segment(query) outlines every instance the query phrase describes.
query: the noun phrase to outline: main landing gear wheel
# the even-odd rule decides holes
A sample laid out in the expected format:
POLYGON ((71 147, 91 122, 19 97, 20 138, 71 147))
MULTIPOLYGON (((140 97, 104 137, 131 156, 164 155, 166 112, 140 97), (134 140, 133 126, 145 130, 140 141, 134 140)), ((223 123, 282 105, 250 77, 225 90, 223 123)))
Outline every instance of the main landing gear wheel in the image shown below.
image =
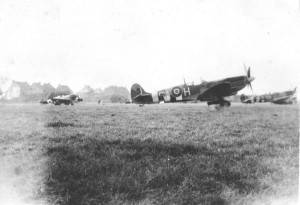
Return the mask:
POLYGON ((207 105, 209 106, 216 103, 213 102, 207 102, 207 105))
POLYGON ((228 101, 226 100, 219 101, 221 100, 215 100, 217 101, 213 101, 207 102, 208 106, 215 104, 217 105, 218 104, 222 107, 228 107, 232 104, 228 101))
POLYGON ((220 103, 220 106, 224 107, 228 107, 232 104, 228 101, 224 101, 220 103))

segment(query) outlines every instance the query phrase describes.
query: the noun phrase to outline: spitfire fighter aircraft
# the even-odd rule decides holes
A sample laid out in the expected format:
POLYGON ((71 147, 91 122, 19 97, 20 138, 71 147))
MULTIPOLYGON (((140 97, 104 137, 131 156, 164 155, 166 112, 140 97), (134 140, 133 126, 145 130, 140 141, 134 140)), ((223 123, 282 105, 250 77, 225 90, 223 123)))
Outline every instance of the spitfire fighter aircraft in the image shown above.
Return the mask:
POLYGON ((68 105, 73 105, 78 102, 83 101, 83 99, 79 97, 80 96, 73 94, 69 94, 71 95, 62 95, 52 98, 51 100, 54 105, 59 105, 63 104, 68 105))
POLYGON ((275 104, 293 104, 297 102, 296 95, 296 90, 297 88, 293 89, 295 90, 291 90, 279 93, 274 93, 272 94, 272 98, 271 102, 275 104))
POLYGON ((238 91, 243 89, 247 84, 252 88, 251 83, 255 78, 250 76, 250 68, 249 66, 246 76, 240 76, 227 78, 220 80, 207 82, 203 82, 197 85, 184 83, 184 84, 161 90, 152 94, 147 92, 138 84, 133 84, 131 88, 131 95, 132 103, 143 105, 145 104, 160 103, 195 101, 199 100, 202 101, 207 101, 207 105, 218 104, 221 106, 229 106, 232 104, 223 98, 229 96, 236 95, 238 91))

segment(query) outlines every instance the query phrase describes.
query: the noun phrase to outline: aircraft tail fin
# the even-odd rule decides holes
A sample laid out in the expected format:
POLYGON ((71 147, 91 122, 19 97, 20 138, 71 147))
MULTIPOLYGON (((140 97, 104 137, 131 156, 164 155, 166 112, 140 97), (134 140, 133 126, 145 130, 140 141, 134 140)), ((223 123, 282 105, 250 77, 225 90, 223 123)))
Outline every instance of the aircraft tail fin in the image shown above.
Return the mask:
POLYGON ((243 103, 251 103, 251 99, 247 96, 243 94, 240 96, 240 101, 243 103))
POLYGON ((241 102, 245 101, 247 99, 246 95, 242 94, 241 94, 240 98, 241 102))
POLYGON ((148 104, 153 103, 153 99, 151 94, 146 92, 139 84, 136 83, 132 85, 131 90, 131 97, 132 103, 141 104, 148 104))

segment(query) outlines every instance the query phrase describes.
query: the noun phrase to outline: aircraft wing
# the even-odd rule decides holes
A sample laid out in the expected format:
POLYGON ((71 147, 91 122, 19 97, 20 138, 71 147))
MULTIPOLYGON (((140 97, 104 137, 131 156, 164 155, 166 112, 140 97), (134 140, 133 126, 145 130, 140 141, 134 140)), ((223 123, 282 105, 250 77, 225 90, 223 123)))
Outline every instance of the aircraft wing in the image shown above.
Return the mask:
POLYGON ((290 98, 292 96, 285 96, 280 98, 274 99, 271 101, 274 103, 284 103, 285 101, 286 100, 290 98))
POLYGON ((208 88, 201 93, 200 92, 200 97, 205 99, 206 98, 218 97, 229 96, 231 92, 231 88, 230 83, 225 82, 223 83, 217 84, 213 86, 208 88))
POLYGON ((52 98, 55 100, 70 100, 69 94, 68 96, 59 96, 52 98))
POLYGON ((241 102, 244 103, 248 104, 252 103, 251 99, 247 99, 241 102))
POLYGON ((69 99, 63 99, 53 98, 52 101, 54 102, 67 103, 72 101, 69 99))
POLYGON ((52 99, 53 101, 62 102, 71 102, 71 100, 69 99, 52 99))

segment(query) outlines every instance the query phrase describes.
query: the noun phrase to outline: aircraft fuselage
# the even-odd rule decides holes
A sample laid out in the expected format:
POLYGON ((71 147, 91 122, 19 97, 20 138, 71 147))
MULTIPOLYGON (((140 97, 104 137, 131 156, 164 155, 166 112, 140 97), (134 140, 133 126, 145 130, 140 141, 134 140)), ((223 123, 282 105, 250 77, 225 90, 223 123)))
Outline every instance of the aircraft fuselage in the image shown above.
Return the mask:
POLYGON ((204 82, 200 84, 195 85, 191 84, 184 84, 165 89, 154 92, 152 94, 153 103, 162 102, 171 102, 194 101, 198 100, 203 101, 212 101, 220 99, 218 98, 234 95, 240 90, 244 88, 247 84, 247 76, 239 76, 237 77, 228 78, 216 81, 204 82), (219 84, 226 84, 230 85, 226 92, 217 90, 213 92, 205 92, 219 84))

